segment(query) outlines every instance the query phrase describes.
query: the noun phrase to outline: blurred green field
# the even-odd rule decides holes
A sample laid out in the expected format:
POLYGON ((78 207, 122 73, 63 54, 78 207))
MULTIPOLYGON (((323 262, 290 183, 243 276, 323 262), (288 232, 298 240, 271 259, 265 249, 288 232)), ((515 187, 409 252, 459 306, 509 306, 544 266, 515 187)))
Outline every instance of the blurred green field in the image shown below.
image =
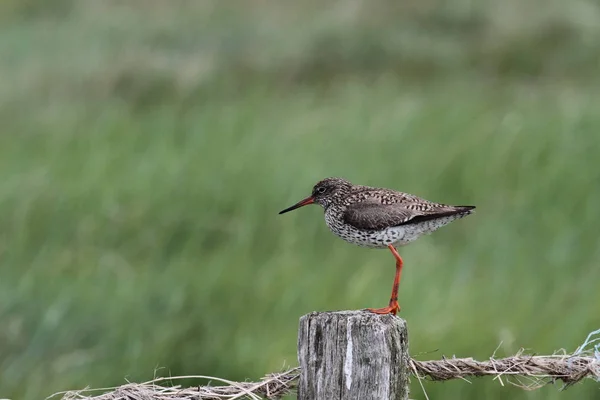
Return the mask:
MULTIPOLYGON (((477 205, 478 212, 400 250, 406 263, 400 292, 401 316, 408 321, 412 356, 435 360, 443 355, 482 358, 510 355, 523 347, 542 355, 562 348, 572 352, 591 330, 600 328, 600 112, 598 69, 600 9, 594 1, 408 1, 404 3, 344 0, 333 3, 178 1, 60 1, 8 0, 0 4, 0 350, 0 398, 34 400, 62 390, 116 385, 160 376, 203 374, 236 380, 253 379, 296 363, 297 318, 311 311, 385 306, 395 266, 389 252, 353 247, 330 234, 316 206, 278 217, 277 212, 308 194, 315 181, 327 176, 341 176, 359 184, 396 188, 440 202, 477 205)), ((483 379, 424 384, 430 399, 600 399, 599 384, 589 381, 559 393, 559 384, 530 392, 483 379)), ((415 380, 411 398, 426 398, 415 380)))

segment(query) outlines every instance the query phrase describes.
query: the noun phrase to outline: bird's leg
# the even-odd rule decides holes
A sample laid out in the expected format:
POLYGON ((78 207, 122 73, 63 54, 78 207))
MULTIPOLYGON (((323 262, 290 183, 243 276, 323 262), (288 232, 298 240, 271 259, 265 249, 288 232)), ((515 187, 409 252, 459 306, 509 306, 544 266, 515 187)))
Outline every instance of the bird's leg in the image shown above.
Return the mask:
POLYGON ((397 315, 395 314, 401 310, 398 303, 398 291, 402 268, 403 266, 403 261, 401 257, 393 245, 388 245, 388 247, 393 254, 396 260, 396 271, 389 306, 383 308, 373 309, 369 308, 368 311, 378 314, 390 314, 397 315))

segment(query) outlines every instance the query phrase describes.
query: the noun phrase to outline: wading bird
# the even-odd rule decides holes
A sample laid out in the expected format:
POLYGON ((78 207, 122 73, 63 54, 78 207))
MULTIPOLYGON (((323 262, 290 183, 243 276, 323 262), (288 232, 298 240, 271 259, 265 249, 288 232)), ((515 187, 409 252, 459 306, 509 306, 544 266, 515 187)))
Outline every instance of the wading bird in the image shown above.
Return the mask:
POLYGON ((396 246, 402 246, 412 242, 424 234, 429 234, 449 223, 472 213, 475 206, 455 206, 436 203, 405 193, 383 188, 355 185, 344 179, 331 177, 322 180, 315 185, 311 195, 279 213, 282 214, 310 204, 319 204, 325 209, 325 223, 333 233, 349 243, 372 248, 389 248, 396 260, 396 271, 390 301, 387 307, 367 310, 379 314, 396 314, 400 309, 398 302, 398 289, 403 264, 403 260, 396 250, 396 246))

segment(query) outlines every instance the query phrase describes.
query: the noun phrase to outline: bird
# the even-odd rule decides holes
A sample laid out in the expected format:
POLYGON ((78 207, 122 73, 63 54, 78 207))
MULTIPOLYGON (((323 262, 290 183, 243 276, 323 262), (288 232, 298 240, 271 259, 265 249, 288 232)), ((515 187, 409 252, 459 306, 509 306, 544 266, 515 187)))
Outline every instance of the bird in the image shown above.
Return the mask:
POLYGON ((396 270, 389 303, 387 307, 366 309, 372 313, 396 315, 400 310, 398 302, 398 289, 404 262, 396 247, 407 245, 423 235, 432 233, 441 227, 473 213, 476 206, 457 206, 437 203, 406 193, 384 188, 356 185, 345 179, 336 177, 328 177, 314 184, 311 195, 278 213, 283 214, 310 204, 316 204, 323 207, 325 221, 330 231, 345 241, 363 247, 384 249, 388 248, 392 253, 396 262, 396 270))

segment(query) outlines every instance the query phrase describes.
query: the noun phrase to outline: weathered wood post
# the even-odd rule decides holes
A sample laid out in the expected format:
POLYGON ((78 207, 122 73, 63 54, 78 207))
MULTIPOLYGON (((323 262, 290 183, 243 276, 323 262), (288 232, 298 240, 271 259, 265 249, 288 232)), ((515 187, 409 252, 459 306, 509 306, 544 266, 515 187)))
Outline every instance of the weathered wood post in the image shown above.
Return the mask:
POLYGON ((301 372, 298 393, 298 400, 329 400, 333 399, 356 400, 408 400, 409 388, 409 362, 407 329, 404 319, 390 315, 378 315, 365 311, 340 311, 334 312, 311 313, 301 317, 299 326, 298 355, 301 372))

